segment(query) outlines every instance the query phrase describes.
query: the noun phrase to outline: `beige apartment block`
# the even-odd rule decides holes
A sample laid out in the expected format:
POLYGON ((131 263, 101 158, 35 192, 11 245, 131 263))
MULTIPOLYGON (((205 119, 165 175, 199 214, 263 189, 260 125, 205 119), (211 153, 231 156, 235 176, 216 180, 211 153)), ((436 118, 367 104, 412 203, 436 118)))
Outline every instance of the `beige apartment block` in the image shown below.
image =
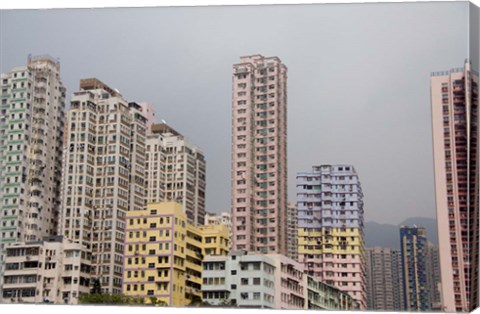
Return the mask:
POLYGON ((71 108, 68 114, 68 135, 65 170, 63 186, 63 204, 61 234, 75 241, 83 244, 92 251, 93 278, 100 280, 103 292, 117 294, 122 293, 123 258, 125 235, 126 212, 143 210, 145 206, 146 187, 145 182, 145 144, 146 120, 139 105, 133 102, 127 102, 117 90, 111 88, 96 78, 80 80, 80 90, 74 93, 71 102, 71 108))
POLYGON ((227 228, 229 236, 229 248, 231 248, 232 243, 231 238, 232 240, 232 230, 231 213, 229 212, 223 212, 219 214, 215 213, 206 212, 205 219, 205 225, 209 226, 213 226, 218 225, 224 226, 227 228))
POLYGON ((61 174, 65 101, 65 89, 60 78, 60 65, 57 59, 46 56, 29 57, 26 65, 14 68, 10 72, 2 74, 0 79, 1 89, 0 122, 0 283, 5 248, 7 244, 26 241, 38 241, 44 237, 57 234, 60 205, 60 180, 61 174))
POLYGON ((232 137, 231 194, 232 227, 233 231, 232 250, 244 250, 253 252, 286 254, 286 246, 287 185, 287 68, 278 57, 265 57, 261 55, 252 55, 240 57, 240 63, 233 65, 232 137))
POLYGON ((91 269, 91 253, 86 247, 60 236, 50 236, 38 241, 26 242, 19 242, 7 245, 6 250, 3 289, 0 303, 43 303, 66 304, 78 304, 79 295, 90 293, 91 269))
POLYGON ((440 72, 434 72, 431 76, 431 99, 435 181, 436 209, 439 234, 439 246, 441 277, 441 284, 443 310, 454 312, 468 312, 478 307, 479 281, 478 277, 479 231, 479 187, 478 182, 479 178, 478 129, 478 91, 479 75, 467 60, 463 67, 440 72))
POLYGON ((147 199, 148 203, 175 201, 181 204, 186 215, 189 223, 195 225, 204 225, 205 219, 206 164, 205 158, 200 148, 191 142, 181 134, 165 123, 151 125, 151 135, 147 136, 146 147, 146 159, 147 199))
POLYGON ((123 290, 126 295, 145 298, 148 303, 151 298, 156 298, 171 306, 188 306, 193 302, 201 300, 202 274, 202 262, 206 256, 213 255, 218 256, 228 254, 228 233, 225 226, 195 226, 189 223, 181 205, 176 202, 161 202, 157 203, 149 203, 146 209, 141 211, 132 211, 127 213, 127 235, 125 253, 125 269, 123 281, 123 290))

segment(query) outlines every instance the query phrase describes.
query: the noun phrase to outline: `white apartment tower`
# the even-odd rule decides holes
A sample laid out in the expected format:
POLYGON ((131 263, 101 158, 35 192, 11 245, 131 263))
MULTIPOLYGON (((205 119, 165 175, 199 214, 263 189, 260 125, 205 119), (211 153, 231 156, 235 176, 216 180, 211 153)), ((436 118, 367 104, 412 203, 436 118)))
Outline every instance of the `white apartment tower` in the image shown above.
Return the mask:
POLYGON ((0 278, 6 244, 24 241, 34 241, 56 234, 60 207, 60 182, 62 157, 65 101, 65 89, 60 79, 60 65, 58 61, 49 56, 29 57, 26 66, 16 67, 9 72, 1 75, 0 140, 0 278))
POLYGON ((100 280, 103 292, 117 294, 122 293, 123 258, 125 235, 125 217, 127 211, 142 210, 145 206, 145 144, 146 120, 138 104, 128 102, 116 91, 95 78, 80 80, 80 91, 74 93, 71 102, 71 109, 68 113, 68 135, 64 181, 64 192, 61 233, 66 237, 83 244, 92 251, 92 279, 100 280))
POLYGON ((233 65, 232 137, 231 192, 231 202, 233 237, 233 250, 244 250, 253 252, 286 254, 287 172, 287 68, 278 57, 264 57, 260 55, 240 57, 240 63, 233 65))
POLYGON ((146 152, 147 203, 153 203, 160 202, 175 201, 181 204, 186 215, 189 223, 195 225, 204 225, 205 221, 205 200, 206 178, 206 163, 203 153, 200 148, 193 144, 181 134, 169 126, 165 123, 151 125, 151 135, 147 136, 146 152))

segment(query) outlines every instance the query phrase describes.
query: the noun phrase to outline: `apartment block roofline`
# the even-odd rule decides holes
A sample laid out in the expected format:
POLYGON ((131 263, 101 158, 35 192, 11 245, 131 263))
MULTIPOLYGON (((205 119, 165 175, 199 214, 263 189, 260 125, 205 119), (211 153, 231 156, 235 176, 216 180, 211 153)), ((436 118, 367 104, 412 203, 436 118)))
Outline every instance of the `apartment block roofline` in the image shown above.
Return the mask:
POLYGON ((83 90, 89 90, 102 89, 106 91, 111 94, 111 96, 115 97, 116 96, 120 96, 119 90, 113 89, 98 79, 96 78, 87 78, 85 79, 81 79, 80 82, 80 89, 83 90))
MULTIPOLYGON (((457 67, 455 68, 451 68, 450 70, 436 71, 431 72, 430 75, 431 77, 446 76, 447 76, 453 73, 460 73, 465 71, 465 67, 457 67)), ((466 58, 464 62, 464 65, 471 65, 472 64, 470 59, 468 58, 466 58)), ((479 71, 475 69, 470 69, 474 74, 479 75, 479 71)))
MULTIPOLYGON (((18 242, 13 243, 8 245, 7 248, 13 248, 19 246, 29 245, 33 245, 42 244, 46 242, 63 242, 64 238, 64 236, 62 235, 54 235, 52 236, 47 236, 42 238, 42 239, 34 241, 18 242)), ((68 241, 73 242, 71 239, 67 239, 68 241)))
POLYGON ((50 62, 51 63, 55 65, 58 69, 60 68, 60 64, 59 60, 53 57, 48 54, 44 54, 35 56, 33 56, 30 54, 29 53, 27 60, 28 61, 27 64, 30 65, 35 62, 44 61, 50 62))
MULTIPOLYGON (((266 57, 260 54, 255 54, 253 55, 245 55, 240 57, 241 60, 245 58, 257 58, 262 59, 266 61, 270 60, 274 60, 278 62, 283 68, 288 69, 285 64, 283 64, 280 58, 276 56, 266 57)), ((248 64, 253 65, 251 62, 245 61, 247 62, 242 62, 234 64, 233 63, 233 67, 236 67, 248 64)))
POLYGON ((154 124, 151 126, 151 130, 152 134, 158 134, 171 133, 177 136, 182 136, 183 138, 183 135, 165 123, 157 123, 159 124, 154 124))

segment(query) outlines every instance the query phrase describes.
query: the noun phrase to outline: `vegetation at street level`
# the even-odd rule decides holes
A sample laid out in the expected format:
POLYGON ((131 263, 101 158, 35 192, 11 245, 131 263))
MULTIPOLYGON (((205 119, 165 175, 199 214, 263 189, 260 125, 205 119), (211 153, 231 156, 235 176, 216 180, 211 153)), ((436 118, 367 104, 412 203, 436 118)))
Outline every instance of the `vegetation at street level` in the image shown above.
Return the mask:
POLYGON ((138 298, 121 295, 103 294, 86 294, 79 297, 79 304, 94 304, 117 305, 141 305, 145 304, 145 298, 138 298))
POLYGON ((162 306, 166 306, 165 302, 154 297, 150 297, 149 300, 151 302, 146 302, 145 298, 120 295, 106 294, 102 293, 101 288, 100 281, 97 279, 93 279, 93 286, 89 294, 80 295, 79 300, 79 304, 94 304, 117 305, 139 305, 162 306))

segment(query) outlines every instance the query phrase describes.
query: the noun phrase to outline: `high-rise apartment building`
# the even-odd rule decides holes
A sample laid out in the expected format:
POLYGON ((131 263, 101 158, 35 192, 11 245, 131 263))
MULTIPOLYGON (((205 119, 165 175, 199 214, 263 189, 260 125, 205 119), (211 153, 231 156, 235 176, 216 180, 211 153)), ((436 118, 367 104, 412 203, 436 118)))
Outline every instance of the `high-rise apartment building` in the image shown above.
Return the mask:
POLYGON ((122 293, 123 258, 125 235, 125 218, 127 212, 141 210, 145 208, 145 143, 146 119, 142 114, 140 106, 135 103, 128 103, 118 92, 96 79, 85 79, 80 81, 80 91, 75 92, 71 100, 71 108, 68 114, 68 133, 67 151, 63 189, 64 196, 63 203, 61 235, 83 244, 92 251, 93 278, 101 281, 102 292, 117 294, 122 293))
POLYGON ((427 274, 427 286, 429 294, 429 298, 430 306, 432 311, 442 311, 441 298, 441 272, 439 258, 439 248, 435 245, 428 241, 427 246, 426 266, 427 274))
POLYGON ((187 216, 188 222, 195 225, 204 225, 205 209, 206 171, 206 164, 204 156, 200 148, 193 144, 181 134, 165 123, 151 125, 151 135, 147 136, 146 151, 146 157, 147 199, 148 203, 171 201, 175 201, 181 204, 187 216))
POLYGON ((366 309, 367 304, 366 295, 366 267, 364 241, 363 194, 358 176, 353 166, 349 165, 323 165, 314 167, 311 172, 302 172, 297 174, 298 239, 298 260, 305 265, 305 270, 308 274, 325 283, 336 287, 350 294, 358 304, 360 309, 366 309))
POLYGON ((149 302, 149 297, 155 297, 171 306, 187 306, 193 301, 201 299, 202 273, 202 262, 206 255, 228 255, 228 232, 225 226, 193 226, 188 221, 181 204, 174 202, 161 202, 159 203, 149 203, 146 210, 138 211, 127 212, 127 235, 125 251, 125 269, 123 281, 124 294, 144 298, 149 302))
POLYGON ((232 169, 231 178, 232 182, 231 201, 233 236, 233 249, 265 253, 277 253, 286 254, 287 177, 287 68, 278 57, 264 57, 260 55, 240 57, 240 63, 233 65, 232 139, 232 169))
POLYGON ((401 256, 400 250, 388 248, 374 247, 366 249, 366 261, 367 265, 366 269, 367 289, 367 309, 375 311, 395 311, 397 312, 405 310, 404 303, 403 289, 402 280, 403 282, 401 256))
POLYGON ((293 260, 298 261, 298 212, 296 203, 288 203, 287 212, 287 221, 286 219, 287 227, 287 256, 293 260))
POLYGON ((425 229, 420 227, 412 227, 402 226, 400 229, 400 237, 403 279, 404 301, 404 306, 406 311, 429 311, 431 307, 428 288, 427 277, 427 258, 428 242, 425 233, 425 229))
POLYGON ((56 235, 60 206, 60 183, 62 158, 65 100, 65 89, 60 78, 60 65, 58 61, 49 56, 29 57, 26 66, 16 67, 9 72, 1 75, 0 134, 0 193, 2 197, 0 205, 0 279, 6 243, 41 240, 44 236, 56 235))
POLYGON ((458 311, 471 311, 479 306, 478 302, 479 284, 478 274, 479 234, 479 189, 478 118, 478 90, 479 78, 478 71, 472 69, 471 63, 467 61, 463 67, 441 72, 434 72, 431 76, 431 96, 435 177, 435 184, 437 219, 439 234, 439 244, 442 292, 442 301, 445 310, 453 312, 458 311))

